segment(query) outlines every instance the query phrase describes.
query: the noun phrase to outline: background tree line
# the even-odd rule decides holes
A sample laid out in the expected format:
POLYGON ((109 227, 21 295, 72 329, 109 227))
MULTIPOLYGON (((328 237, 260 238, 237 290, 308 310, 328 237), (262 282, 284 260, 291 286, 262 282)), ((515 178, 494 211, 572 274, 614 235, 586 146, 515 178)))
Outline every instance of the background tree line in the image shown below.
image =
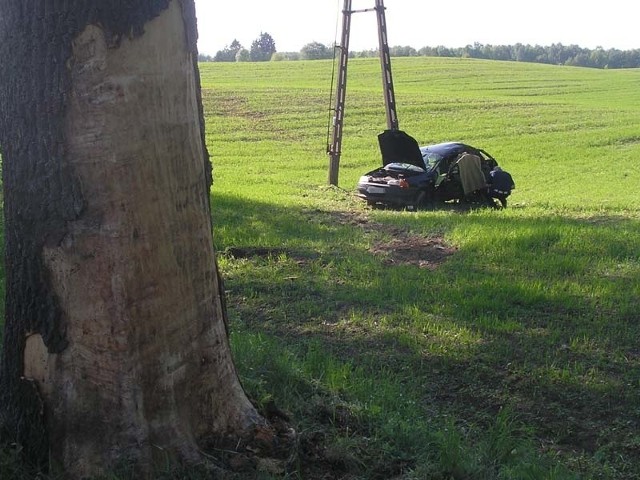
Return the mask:
MULTIPOLYGON (((640 67, 640 49, 626 50, 597 48, 593 49, 583 48, 576 45, 566 45, 555 43, 549 46, 531 45, 518 43, 514 45, 497 45, 476 43, 462 47, 423 47, 418 50, 409 46, 390 46, 390 54, 394 57, 428 56, 441 57, 475 58, 492 60, 525 62, 612 69, 640 67)), ((265 32, 251 44, 251 49, 247 50, 236 40, 212 57, 207 55, 200 55, 200 61, 284 61, 330 59, 334 54, 334 48, 315 41, 307 44, 298 52, 277 52, 272 37, 265 32)), ((357 58, 375 57, 379 54, 377 49, 350 52, 350 57, 357 58)))
POLYGON ((227 62, 246 61, 264 61, 271 60, 274 53, 276 53, 276 47, 275 42, 270 34, 263 32, 253 42, 248 50, 235 38, 228 46, 220 50, 213 56, 199 54, 199 61, 227 62))

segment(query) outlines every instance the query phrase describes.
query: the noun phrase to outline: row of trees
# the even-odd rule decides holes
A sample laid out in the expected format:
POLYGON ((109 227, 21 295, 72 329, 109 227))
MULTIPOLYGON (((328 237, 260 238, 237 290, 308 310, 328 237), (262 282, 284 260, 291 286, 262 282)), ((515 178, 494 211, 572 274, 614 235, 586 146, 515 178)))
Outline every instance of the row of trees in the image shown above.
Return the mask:
POLYGON ((271 60, 276 51, 276 47, 275 42, 270 34, 262 32, 258 38, 253 41, 249 49, 244 48, 240 42, 236 39, 223 49, 218 51, 213 57, 206 55, 199 55, 199 61, 225 62, 248 61, 266 61, 271 60))
MULTIPOLYGON (((450 48, 442 46, 434 47, 424 47, 417 51, 411 47, 405 46, 397 46, 390 49, 391 55, 396 57, 407 56, 428 56, 474 58, 507 61, 513 61, 599 68, 640 68, 640 49, 628 50, 610 49, 606 50, 601 47, 593 49, 583 48, 577 45, 564 45, 559 43, 548 46, 516 44, 512 45, 488 45, 475 43, 461 48, 450 48)), ((377 56, 377 50, 366 52, 359 52, 360 56, 377 56)))
POLYGON ((252 42, 250 49, 246 49, 236 38, 221 50, 217 51, 214 56, 203 54, 199 54, 199 61, 206 62, 233 62, 281 60, 306 60, 329 59, 333 57, 333 47, 325 45, 319 42, 312 42, 306 45, 298 52, 277 52, 275 42, 270 34, 262 32, 257 39, 252 42))
MULTIPOLYGON (((505 61, 513 61, 612 69, 640 67, 640 49, 626 50, 597 48, 593 49, 583 48, 576 45, 564 45, 559 43, 548 46, 518 44, 512 45, 495 45, 476 43, 467 46, 453 48, 444 46, 424 47, 418 50, 409 46, 390 46, 390 54, 394 57, 412 57, 421 56, 475 58, 505 61)), ((334 48, 318 42, 312 42, 303 46, 299 52, 276 52, 274 43, 260 42, 262 36, 267 34, 263 34, 254 43, 248 55, 242 55, 242 46, 236 40, 228 47, 216 53, 215 57, 200 56, 200 61, 249 61, 266 60, 282 61, 287 60, 306 60, 329 59, 334 56, 334 48), (254 49, 261 52, 252 57, 254 49), (273 49, 267 48, 272 44, 273 49)), ((350 57, 357 58, 375 57, 379 54, 376 49, 350 52, 350 57)))

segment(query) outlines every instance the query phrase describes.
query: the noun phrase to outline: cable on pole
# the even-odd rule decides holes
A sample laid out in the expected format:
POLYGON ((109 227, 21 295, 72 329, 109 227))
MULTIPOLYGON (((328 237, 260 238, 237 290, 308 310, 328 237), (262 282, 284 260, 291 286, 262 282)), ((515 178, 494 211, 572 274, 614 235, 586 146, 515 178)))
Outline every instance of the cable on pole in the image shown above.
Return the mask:
MULTIPOLYGON (((326 153, 330 153, 330 143, 331 131, 334 115, 335 117, 335 110, 333 107, 333 100, 334 88, 336 65, 336 53, 339 48, 337 44, 338 32, 340 17, 338 12, 336 16, 335 33, 334 32, 333 53, 332 64, 331 83, 329 97, 329 106, 328 110, 329 114, 327 124, 326 149, 326 153)), ((337 9, 339 13, 339 3, 340 0, 337 0, 337 9)))

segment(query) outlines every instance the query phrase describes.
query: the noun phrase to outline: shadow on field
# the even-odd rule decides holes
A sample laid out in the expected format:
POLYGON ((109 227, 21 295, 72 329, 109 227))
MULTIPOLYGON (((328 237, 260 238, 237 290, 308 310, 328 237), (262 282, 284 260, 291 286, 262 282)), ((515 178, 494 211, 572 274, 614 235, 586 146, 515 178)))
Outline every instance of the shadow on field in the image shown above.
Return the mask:
POLYGON ((423 412, 435 418, 453 417, 475 425, 483 425, 505 406, 513 407, 520 419, 533 428, 544 449, 582 460, 596 453, 628 476, 640 462, 640 454, 634 439, 640 424, 640 357, 636 344, 640 329, 635 319, 640 307, 637 289, 639 274, 637 246, 640 242, 640 221, 622 218, 506 218, 498 212, 492 215, 452 215, 436 235, 430 231, 429 215, 398 216, 398 222, 380 224, 370 220, 366 211, 339 212, 305 208, 286 208, 219 194, 213 198, 215 241, 221 257, 232 321, 243 331, 268 334, 277 340, 280 350, 303 356, 310 345, 320 343, 325 354, 379 379, 380 372, 398 379, 404 398, 419 402, 423 412), (411 236, 438 239, 439 248, 450 249, 433 268, 420 268, 419 264, 388 262, 389 251, 377 254, 373 247, 411 236), (458 250, 442 240, 442 232, 462 226, 483 232, 467 238, 458 250))

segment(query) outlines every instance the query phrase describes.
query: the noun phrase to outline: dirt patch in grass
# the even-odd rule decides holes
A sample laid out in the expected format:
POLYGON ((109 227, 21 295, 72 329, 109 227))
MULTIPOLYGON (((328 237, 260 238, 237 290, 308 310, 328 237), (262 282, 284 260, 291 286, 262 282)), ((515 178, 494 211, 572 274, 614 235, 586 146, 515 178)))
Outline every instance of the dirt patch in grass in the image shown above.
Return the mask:
MULTIPOLYGON (((425 236, 412 233, 402 228, 373 221, 364 212, 356 211, 328 212, 320 210, 312 210, 308 212, 312 220, 334 225, 350 225, 360 227, 366 234, 378 237, 384 237, 386 240, 375 240, 369 250, 374 255, 380 257, 385 264, 390 266, 405 265, 411 265, 432 270, 437 268, 449 257, 455 253, 458 249, 447 244, 442 236, 436 235, 425 236)), ((236 259, 243 258, 260 257, 265 258, 285 255, 299 262, 306 262, 320 257, 317 252, 297 250, 284 247, 228 247, 223 253, 236 259)))
POLYGON ((443 263, 447 258, 455 253, 456 249, 450 246, 446 245, 443 239, 439 237, 426 237, 410 234, 406 234, 388 241, 380 241, 375 243, 369 250, 375 255, 383 257, 384 263, 390 265, 412 265, 433 270, 443 263))
POLYGON ((368 234, 392 238, 385 240, 375 240, 369 251, 373 254, 383 258, 383 262, 388 265, 411 265, 432 270, 436 268, 457 251, 457 249, 447 244, 442 235, 434 235, 424 236, 412 233, 404 229, 370 220, 364 212, 331 212, 336 223, 347 225, 358 225, 368 234))

